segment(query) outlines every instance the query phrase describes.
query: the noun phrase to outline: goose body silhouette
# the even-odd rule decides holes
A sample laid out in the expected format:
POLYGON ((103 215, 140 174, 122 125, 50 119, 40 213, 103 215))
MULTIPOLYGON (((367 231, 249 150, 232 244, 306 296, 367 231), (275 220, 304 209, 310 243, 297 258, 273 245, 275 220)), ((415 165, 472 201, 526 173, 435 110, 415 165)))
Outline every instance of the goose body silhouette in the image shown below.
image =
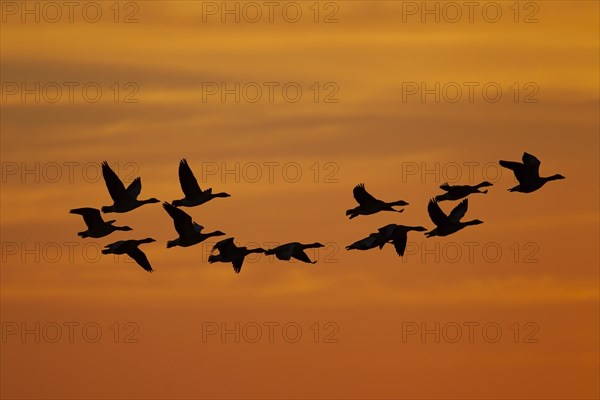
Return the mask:
POLYGON ((82 238, 101 238, 106 236, 117 230, 122 231, 129 231, 133 229, 128 226, 114 226, 113 224, 115 220, 104 221, 99 210, 94 208, 84 207, 86 208, 79 208, 70 210, 70 213, 80 215, 82 216, 88 229, 82 232, 78 232, 78 236, 82 238))
POLYGON ((534 156, 526 152, 522 155, 522 163, 517 162, 500 160, 499 162, 502 167, 512 170, 519 184, 507 190, 511 192, 531 193, 539 189, 547 183, 554 180, 565 179, 564 175, 557 174, 547 177, 540 177, 539 173, 539 169, 541 162, 534 156))
POLYGON ((485 181, 473 186, 469 185, 450 185, 446 182, 439 187, 447 192, 443 194, 435 197, 437 202, 448 200, 459 200, 464 198, 471 194, 478 193, 485 194, 489 191, 485 190, 481 191, 480 188, 484 187, 493 186, 493 184, 487 181, 485 181))
POLYGON ((359 204, 359 206, 348 210, 346 212, 350 219, 354 218, 360 215, 370 215, 382 211, 404 212, 402 210, 397 210, 392 207, 395 206, 405 206, 409 204, 402 200, 391 202, 385 202, 374 197, 366 191, 364 184, 358 184, 353 190, 354 197, 359 204))
POLYGON ((407 243, 408 232, 413 231, 420 231, 422 232, 428 230, 424 227, 420 226, 409 226, 393 224, 389 224, 379 229, 379 233, 384 240, 383 244, 390 243, 394 246, 396 252, 400 257, 404 256, 405 251, 407 243))
POLYGON ((188 247, 199 243, 211 237, 225 235, 225 232, 218 231, 202 233, 204 227, 192 221, 192 217, 182 210, 164 201, 163 207, 171 217, 173 219, 174 225, 179 237, 173 240, 169 240, 167 243, 167 249, 175 246, 188 247))
POLYGON ((403 256, 406 248, 408 232, 411 231, 426 231, 427 229, 421 226, 408 226, 393 224, 389 224, 378 229, 378 232, 372 233, 367 237, 356 242, 346 247, 347 250, 368 250, 377 247, 381 249, 388 243, 391 243, 399 256, 403 256))
POLYGON ((465 222, 461 221, 468 209, 468 199, 465 199, 454 208, 448 216, 442 211, 435 199, 431 199, 428 204, 428 212, 432 222, 437 226, 432 230, 424 234, 428 237, 437 236, 447 236, 456 232, 468 226, 481 224, 484 222, 478 219, 465 222))
POLYGON ((212 188, 202 191, 186 159, 181 159, 179 166, 179 179, 181 187, 185 197, 179 200, 175 200, 171 203, 177 207, 182 206, 189 207, 198 206, 218 197, 230 197, 230 194, 224 192, 216 193, 212 193, 212 188))
POLYGON ((313 264, 317 261, 311 261, 308 255, 303 251, 310 248, 320 248, 325 246, 317 242, 309 244, 304 244, 297 242, 293 242, 291 243, 287 243, 265 251, 265 255, 274 255, 280 260, 288 261, 292 258, 296 259, 303 262, 313 264))
POLYGON ((105 160, 102 164, 102 171, 105 182, 110 195, 113 201, 113 206, 102 206, 102 212, 107 213, 113 212, 118 213, 124 213, 135 209, 145 204, 154 203, 158 203, 159 199, 153 198, 142 200, 137 200, 142 188, 141 179, 142 178, 138 177, 132 181, 130 185, 126 188, 120 179, 105 160))
POLYGON ((222 262, 227 263, 232 262, 235 273, 240 273, 245 258, 248 254, 255 253, 264 253, 265 249, 261 248, 249 249, 245 247, 239 247, 234 244, 234 238, 227 238, 216 243, 214 246, 208 259, 208 263, 222 262), (212 254, 216 249, 219 253, 215 255, 212 254))
POLYGON ((367 250, 372 249, 378 247, 381 249, 385 245, 386 241, 381 233, 377 232, 378 233, 372 233, 367 237, 359 240, 355 242, 350 245, 346 246, 346 250, 367 250))
POLYGON ((156 242, 151 238, 145 238, 147 239, 135 240, 124 240, 115 242, 105 246, 105 249, 102 250, 102 254, 126 254, 137 262, 146 272, 154 272, 145 254, 139 249, 139 245, 146 243, 156 242))

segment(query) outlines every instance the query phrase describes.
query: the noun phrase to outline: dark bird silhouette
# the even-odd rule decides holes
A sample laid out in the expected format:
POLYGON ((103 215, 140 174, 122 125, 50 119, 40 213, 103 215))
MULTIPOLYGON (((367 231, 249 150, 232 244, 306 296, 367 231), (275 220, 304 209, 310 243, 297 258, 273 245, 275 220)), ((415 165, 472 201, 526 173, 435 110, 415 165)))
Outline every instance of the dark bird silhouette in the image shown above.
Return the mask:
POLYGON ((554 180, 565 179, 564 175, 557 174, 547 177, 540 177, 539 173, 539 169, 541 162, 534 156, 525 152, 522 157, 523 163, 500 160, 499 162, 501 166, 512 170, 519 183, 520 184, 507 190, 513 192, 531 193, 539 189, 548 182, 554 180))
POLYGON ((117 230, 122 231, 129 231, 133 229, 128 226, 114 226, 113 224, 115 220, 104 221, 99 209, 85 207, 87 208, 79 208, 70 210, 70 213, 80 215, 83 217, 84 221, 88 228, 86 231, 78 232, 78 236, 85 238, 89 237, 94 238, 101 238, 108 235, 117 230))
POLYGON ((350 216, 351 219, 360 215, 370 215, 382 211, 404 212, 402 210, 397 210, 392 207, 395 206, 405 206, 409 204, 401 200, 387 203, 375 198, 366 191, 364 184, 358 184, 353 190, 354 197, 359 204, 359 206, 346 211, 346 215, 350 216))
POLYGON ((243 247, 239 247, 234 244, 234 238, 227 238, 216 243, 214 246, 208 259, 208 263, 223 262, 225 263, 232 262, 235 273, 240 273, 244 259, 248 254, 255 253, 264 253, 265 249, 260 248, 250 249, 243 247), (219 254, 213 256, 212 253, 216 250, 218 250, 219 254))
POLYGON ((206 233, 201 232, 204 228, 200 225, 192 221, 192 217, 183 211, 164 201, 163 207, 171 217, 173 220, 175 228, 179 236, 178 238, 167 242, 167 249, 175 246, 188 247, 201 242, 211 237, 225 235, 222 231, 217 231, 206 233))
POLYGON ((288 261, 292 258, 296 259, 303 262, 313 264, 317 261, 311 261, 307 254, 303 251, 310 248, 320 248, 325 246, 319 242, 308 244, 304 244, 297 242, 293 242, 291 243, 287 243, 265 251, 265 255, 275 255, 279 260, 283 260, 288 261))
POLYGON ((125 190, 125 186, 116 174, 110 167, 105 160, 102 164, 102 171, 104 179, 110 195, 113 201, 113 206, 102 206, 102 212, 107 213, 111 212, 122 213, 133 210, 145 204, 161 202, 158 199, 154 198, 143 200, 137 200, 142 188, 141 180, 140 176, 133 180, 131 184, 125 190))
POLYGON ((212 193, 212 187, 203 191, 199 186, 197 181, 186 159, 181 159, 179 166, 179 179, 182 190, 185 196, 183 199, 173 201, 172 204, 177 207, 182 206, 191 207, 203 204, 217 197, 230 197, 230 194, 222 192, 220 193, 212 193))
POLYGON ((346 247, 346 250, 367 250, 372 249, 378 247, 381 249, 385 245, 386 241, 383 235, 379 232, 375 233, 372 233, 367 237, 359 240, 346 247))
POLYGON ((428 204, 428 212, 431 219, 437 227, 430 231, 425 233, 426 237, 436 236, 447 236, 460 230, 467 226, 481 224, 484 222, 477 219, 475 220, 464 222, 460 221, 466 213, 468 208, 468 199, 465 199, 454 208, 448 217, 442 210, 435 199, 431 199, 428 204))
POLYGON ((443 194, 435 197, 437 202, 448 200, 459 200, 466 197, 471 194, 478 193, 486 194, 489 191, 485 190, 481 191, 480 188, 484 187, 493 186, 493 184, 487 181, 484 181, 475 186, 467 185, 450 185, 446 182, 439 187, 447 192, 443 194))
POLYGON ((394 224, 390 224, 378 229, 378 232, 372 233, 367 237, 356 242, 346 247, 347 250, 351 250, 355 249, 360 250, 368 250, 376 247, 383 248, 386 243, 391 243, 395 248, 398 255, 403 257, 407 242, 407 236, 409 231, 426 231, 426 228, 419 226, 407 226, 394 224))
POLYGON ((407 243, 408 232, 413 231, 426 231, 427 229, 421 226, 408 226, 393 224, 389 224, 379 229, 379 233, 384 240, 384 244, 387 243, 391 243, 394 247, 398 256, 402 257, 404 255, 407 243))
POLYGON ((104 254, 126 254, 137 262, 142 268, 148 272, 154 272, 146 256, 138 247, 140 244, 155 242, 155 239, 150 238, 139 240, 129 240, 119 241, 106 245, 102 252, 104 254))

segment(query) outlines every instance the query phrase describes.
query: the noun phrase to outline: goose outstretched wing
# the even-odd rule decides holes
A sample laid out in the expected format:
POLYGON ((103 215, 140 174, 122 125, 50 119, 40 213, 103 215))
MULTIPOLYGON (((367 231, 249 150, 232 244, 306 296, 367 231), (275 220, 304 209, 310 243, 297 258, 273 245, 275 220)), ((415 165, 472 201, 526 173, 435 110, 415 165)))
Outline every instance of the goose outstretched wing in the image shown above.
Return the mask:
POLYGON ((152 272, 154 271, 150 264, 147 257, 144 252, 137 247, 135 247, 130 250, 127 253, 130 257, 136 261, 144 270, 148 272, 152 272))
MULTIPOLYGON (((163 207, 171 217, 173 220, 175 229, 180 236, 185 236, 192 235, 197 232, 194 228, 194 224, 192 220, 192 217, 182 210, 178 208, 167 202, 163 202, 163 207)), ((200 225, 196 224, 197 228, 199 226, 201 231, 203 227, 200 225)))
POLYGON ((297 259, 303 262, 312 264, 313 262, 310 258, 303 250, 299 249, 297 249, 292 255, 292 257, 297 259))
POLYGON ((179 166, 179 177, 180 185, 185 196, 188 197, 196 197, 200 195, 202 191, 186 159, 181 159, 179 166))
POLYGON ((393 244, 397 254, 401 257, 404 255, 407 243, 407 232, 405 231, 398 231, 394 236, 392 243, 393 244))
POLYGON ((524 152, 522 159, 526 172, 530 177, 535 178, 539 178, 539 168, 541 164, 540 160, 534 156, 526 152, 524 152))
POLYGON ((212 251, 218 250, 221 254, 231 254, 235 253, 238 248, 234 243, 234 238, 227 238, 216 243, 213 247, 212 251))
POLYGON ((452 186, 447 182, 443 183, 440 187, 440 189, 442 189, 446 191, 450 191, 452 188, 452 186))
POLYGON ((77 214, 82 216, 86 225, 89 227, 100 226, 105 223, 101 215, 100 210, 93 208, 86 207, 84 208, 79 208, 70 210, 70 213, 77 214))
POLYGON ((463 218, 466 213, 468 209, 468 201, 469 200, 465 199, 463 201, 452 210, 449 216, 449 220, 455 223, 457 223, 463 218))
POLYGON ((433 223, 437 226, 442 226, 448 223, 448 217, 441 209, 435 199, 430 199, 427 209, 430 217, 433 223))
POLYGON ((234 272, 238 274, 240 273, 243 264, 244 258, 245 257, 238 257, 232 261, 234 272))
POLYGON ((105 160, 102 164, 102 172, 104 180, 110 195, 114 202, 122 201, 127 195, 124 184, 122 182, 116 174, 110 167, 105 160))
POLYGON ((127 188, 126 191, 127 195, 132 199, 137 199, 137 198, 141 192, 142 186, 140 177, 136 177, 130 184, 127 188))
POLYGON ((525 152, 522 158, 523 163, 501 160, 499 161, 500 165, 504 167, 512 170, 517 180, 521 183, 526 183, 530 181, 539 179, 539 169, 541 162, 534 156, 530 154, 525 152))
POLYGON ((362 184, 358 184, 353 190, 353 193, 354 197, 358 203, 362 206, 367 205, 373 203, 377 201, 373 196, 366 191, 364 184, 360 183, 362 184))

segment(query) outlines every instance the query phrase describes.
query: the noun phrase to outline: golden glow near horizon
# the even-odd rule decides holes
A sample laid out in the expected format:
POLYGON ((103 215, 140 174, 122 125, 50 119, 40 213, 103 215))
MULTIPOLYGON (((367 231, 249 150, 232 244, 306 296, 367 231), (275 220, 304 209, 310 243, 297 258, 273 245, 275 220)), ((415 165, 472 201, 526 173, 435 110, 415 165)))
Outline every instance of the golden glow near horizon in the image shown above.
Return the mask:
MULTIPOLYGON (((599 397, 599 261, 599 5, 590 1, 485 1, 477 2, 349 1, 213 2, 189 1, 73 2, 1 1, 1 169, 0 390, 1 398, 321 398, 472 398, 591 399, 599 397), (99 169, 106 159, 126 184, 140 175, 143 185, 141 197, 171 201, 182 197, 176 172, 180 158, 187 158, 201 186, 233 195, 184 210, 209 231, 221 230, 241 245, 270 247, 284 242, 322 242, 326 247, 307 251, 316 264, 288 263, 263 255, 250 257, 236 276, 229 264, 207 264, 213 240, 192 247, 166 249, 166 242, 178 236, 161 204, 149 204, 126 214, 103 215, 133 229, 100 239, 79 239, 84 223, 70 208, 108 206, 111 202, 99 169), (448 237, 427 239, 419 232, 410 232, 406 255, 400 259, 391 248, 347 252, 344 247, 389 223, 433 227, 425 206, 443 182, 474 185, 485 179, 494 184, 486 195, 471 195, 466 218, 485 221, 448 237), (524 150, 541 158, 540 175, 560 173, 567 177, 530 194, 508 193, 515 179, 497 160, 519 160, 524 150), (376 198, 410 202, 402 214, 382 213, 348 220, 343 211, 355 206, 351 188, 362 181, 376 198), (98 254, 103 246, 114 241, 149 236, 158 241, 142 246, 156 272, 148 275, 127 257, 98 254)), ((456 202, 443 202, 440 206, 448 213, 456 202)))

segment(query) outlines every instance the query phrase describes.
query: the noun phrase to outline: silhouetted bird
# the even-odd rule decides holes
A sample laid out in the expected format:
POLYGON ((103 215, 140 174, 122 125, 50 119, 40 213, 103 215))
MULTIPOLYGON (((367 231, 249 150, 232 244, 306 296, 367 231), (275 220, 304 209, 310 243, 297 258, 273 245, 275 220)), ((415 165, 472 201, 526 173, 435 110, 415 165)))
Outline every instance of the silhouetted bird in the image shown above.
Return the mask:
POLYGON ((408 232, 413 231, 426 231, 427 229, 421 226, 408 226, 393 224, 389 224, 379 229, 379 232, 385 241, 384 244, 389 243, 393 244, 397 254, 401 257, 404 255, 407 243, 408 232))
POLYGON ((237 247, 234 243, 234 238, 227 238, 216 243, 214 246, 208 259, 209 263, 219 262, 232 263, 235 273, 240 273, 244 259, 248 254, 255 253, 264 253, 265 249, 260 248, 248 249, 245 247, 237 247), (220 251, 216 256, 211 254, 216 250, 220 251))
POLYGON ((378 232, 370 234, 369 236, 354 243, 346 247, 347 250, 357 249, 358 250, 368 250, 376 247, 383 248, 386 243, 392 243, 394 246, 398 255, 403 256, 405 251, 407 240, 407 235, 409 231, 425 231, 426 228, 419 226, 414 227, 394 224, 390 224, 378 229, 378 232))
POLYGON ((531 193, 539 189, 548 182, 554 180, 565 179, 565 177, 559 174, 548 177, 540 177, 539 173, 539 169, 541 162, 534 156, 525 152, 522 158, 523 163, 501 160, 499 161, 500 165, 513 171, 514 174, 519 183, 519 185, 507 190, 513 192, 531 193))
POLYGON ((280 260, 290 261, 291 257, 303 262, 313 264, 317 261, 311 261, 307 254, 303 251, 310 248, 320 248, 325 246, 318 242, 310 244, 304 244, 297 242, 293 242, 291 243, 287 243, 265 251, 265 255, 274 255, 280 260))
POLYGON ((188 164, 186 159, 181 159, 179 166, 179 178, 181 187, 185 197, 179 200, 175 200, 171 203, 176 207, 181 206, 191 207, 203 204, 217 197, 230 197, 230 194, 222 192, 220 193, 212 193, 212 187, 203 191, 199 186, 197 181, 191 169, 188 164))
POLYGON ((164 201, 163 207, 172 218, 174 223, 175 228, 179 236, 178 238, 167 242, 167 249, 175 246, 188 247, 201 242, 211 237, 225 235, 222 231, 217 231, 206 233, 202 233, 203 228, 204 227, 192 221, 192 217, 183 211, 164 201))
POLYGON ((467 226, 480 224, 484 221, 475 220, 464 222, 460 221, 466 213, 468 208, 468 199, 465 199, 454 208, 448 217, 442 210, 435 199, 430 199, 428 206, 428 212, 431 219, 437 227, 429 232, 424 233, 427 237, 436 236, 446 236, 456 232, 467 226))
POLYGON ((381 248, 385 245, 386 241, 381 233, 377 232, 378 233, 372 233, 367 237, 359 240, 346 247, 346 250, 354 250, 352 249, 361 250, 368 250, 377 247, 381 248))
POLYGON ((346 211, 346 215, 350 216, 351 219, 360 215, 370 215, 382 211, 386 211, 403 212, 403 210, 397 210, 392 207, 395 206, 405 206, 409 204, 403 200, 387 203, 375 198, 366 191, 364 184, 358 184, 353 190, 354 197, 359 204, 359 206, 346 211))
POLYGON ((437 202, 448 200, 459 200, 466 197, 471 194, 478 193, 486 194, 489 191, 485 190, 481 191, 480 188, 484 187, 493 186, 493 184, 487 181, 484 181, 479 184, 474 186, 468 185, 450 185, 446 182, 439 187, 447 192, 443 194, 435 197, 437 202))
POLYGON ((107 187, 114 204, 110 206, 102 206, 102 212, 107 213, 111 212, 122 213, 133 210, 145 204, 161 202, 158 199, 152 198, 145 200, 137 200, 142 188, 141 180, 138 176, 125 190, 125 186, 116 174, 110 167, 105 160, 102 164, 102 173, 107 187))
POLYGON ((140 244, 147 243, 155 242, 155 240, 151 238, 148 238, 140 240, 129 240, 119 241, 106 245, 104 250, 102 250, 102 254, 126 254, 136 261, 143 269, 149 272, 154 272, 146 256, 138 247, 140 244))
POLYGON ((70 210, 70 213, 80 215, 83 217, 84 221, 88 228, 88 230, 82 232, 78 232, 78 236, 85 238, 89 237, 94 238, 102 238, 117 230, 122 231, 129 231, 133 229, 128 226, 114 226, 113 224, 115 220, 104 221, 99 209, 85 207, 87 208, 79 208, 70 210))

